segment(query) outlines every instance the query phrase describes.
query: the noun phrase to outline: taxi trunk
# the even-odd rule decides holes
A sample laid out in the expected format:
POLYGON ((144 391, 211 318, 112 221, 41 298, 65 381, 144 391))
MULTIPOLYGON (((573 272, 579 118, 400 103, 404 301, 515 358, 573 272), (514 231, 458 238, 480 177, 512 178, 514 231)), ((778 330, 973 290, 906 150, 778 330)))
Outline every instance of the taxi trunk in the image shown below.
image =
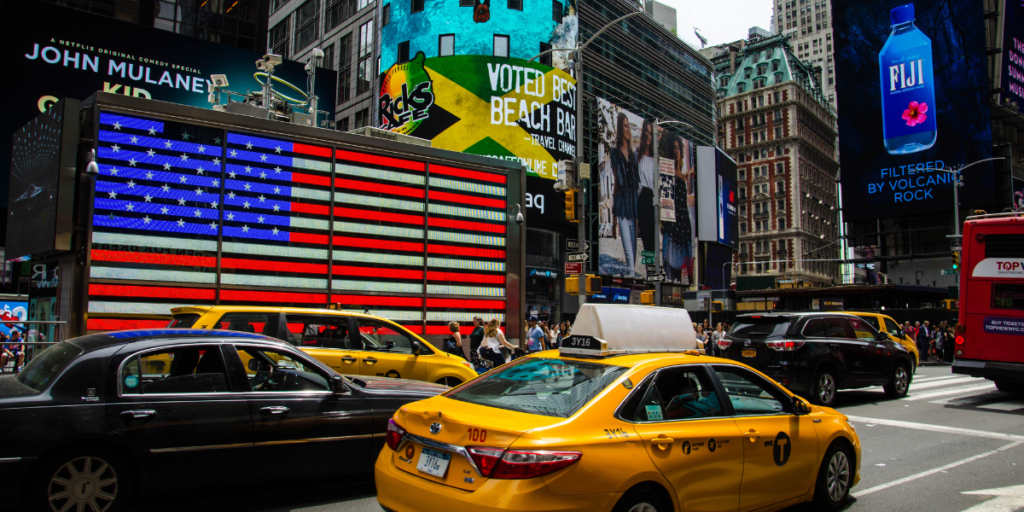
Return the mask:
POLYGON ((530 452, 520 452, 508 449, 522 434, 530 430, 551 425, 563 420, 558 418, 505 410, 443 398, 410 404, 400 409, 389 425, 387 440, 395 466, 404 471, 430 481, 468 491, 473 491, 479 488, 488 480, 488 476, 526 478, 531 470, 539 475, 561 462, 556 455, 544 455, 551 460, 538 461, 530 452), (498 467, 504 464, 501 460, 506 451, 516 453, 523 463, 510 469, 498 467))

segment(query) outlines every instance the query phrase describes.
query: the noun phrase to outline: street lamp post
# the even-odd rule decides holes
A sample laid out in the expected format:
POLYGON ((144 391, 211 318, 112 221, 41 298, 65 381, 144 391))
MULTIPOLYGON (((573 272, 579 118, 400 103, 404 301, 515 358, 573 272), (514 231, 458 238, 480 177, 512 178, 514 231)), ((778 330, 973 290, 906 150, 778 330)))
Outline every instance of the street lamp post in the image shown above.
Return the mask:
MULTIPOLYGON (((576 74, 576 107, 577 141, 576 162, 574 166, 576 177, 576 184, 580 190, 579 198, 577 207, 578 231, 577 235, 580 241, 581 247, 586 243, 586 227, 589 221, 586 217, 586 209, 585 204, 587 194, 580 173, 580 165, 584 162, 583 93, 583 50, 604 32, 612 26, 624 20, 645 13, 641 11, 637 11, 618 18, 610 22, 595 33, 584 44, 579 44, 579 38, 575 48, 558 48, 547 50, 536 55, 528 61, 532 61, 546 54, 558 51, 565 51, 572 52, 576 74)), ((579 293, 579 303, 581 307, 586 301, 586 293, 579 293)))
POLYGON ((995 157, 981 160, 957 167, 952 170, 941 168, 927 168, 918 170, 918 172, 929 171, 936 171, 945 172, 953 175, 954 209, 954 222, 955 234, 951 236, 954 238, 962 238, 960 231, 959 210, 958 189, 963 185, 962 178, 962 172, 967 169, 978 164, 984 163, 997 160, 1004 160, 1006 157, 995 157))

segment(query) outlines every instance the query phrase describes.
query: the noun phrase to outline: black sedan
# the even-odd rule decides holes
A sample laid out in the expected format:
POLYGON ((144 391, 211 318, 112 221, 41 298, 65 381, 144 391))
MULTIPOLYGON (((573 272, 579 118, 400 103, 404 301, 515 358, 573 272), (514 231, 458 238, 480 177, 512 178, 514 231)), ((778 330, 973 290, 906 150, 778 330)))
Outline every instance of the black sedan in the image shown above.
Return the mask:
POLYGON ((368 472, 384 442, 388 419, 404 404, 436 395, 448 388, 424 382, 359 376, 344 377, 287 344, 262 336, 237 331, 174 330, 126 331, 84 336, 54 345, 32 360, 20 374, 0 377, 0 480, 5 491, 0 508, 28 504, 36 510, 104 512, 123 509, 134 494, 368 472))
POLYGON ((912 378, 913 358, 905 348, 874 328, 860 317, 842 313, 767 313, 739 316, 727 335, 718 342, 718 348, 724 357, 752 366, 782 384, 795 393, 805 396, 819 405, 831 406, 836 402, 837 390, 882 386, 888 396, 898 398, 906 395, 912 378))

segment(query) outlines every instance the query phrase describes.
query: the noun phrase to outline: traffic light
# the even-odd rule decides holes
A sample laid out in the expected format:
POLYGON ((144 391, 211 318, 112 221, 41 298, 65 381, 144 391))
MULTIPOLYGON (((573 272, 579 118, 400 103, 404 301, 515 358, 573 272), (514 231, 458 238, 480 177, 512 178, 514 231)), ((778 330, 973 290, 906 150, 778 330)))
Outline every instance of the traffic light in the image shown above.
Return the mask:
POLYGON ((579 276, 574 275, 566 277, 565 284, 566 292, 572 295, 579 295, 579 276))
POLYGON ((952 254, 952 266, 953 270, 959 270, 960 262, 960 252, 958 251, 953 251, 952 254))
POLYGON ((651 291, 643 291, 641 294, 641 305, 653 305, 654 303, 655 293, 652 289, 651 291))
POLYGON ((585 289, 586 295, 593 295, 601 293, 603 285, 602 280, 600 276, 592 275, 586 275, 585 289))
POLYGON ((570 222, 578 222, 576 211, 576 198, 577 190, 567 190, 565 193, 565 213, 566 219, 570 222))

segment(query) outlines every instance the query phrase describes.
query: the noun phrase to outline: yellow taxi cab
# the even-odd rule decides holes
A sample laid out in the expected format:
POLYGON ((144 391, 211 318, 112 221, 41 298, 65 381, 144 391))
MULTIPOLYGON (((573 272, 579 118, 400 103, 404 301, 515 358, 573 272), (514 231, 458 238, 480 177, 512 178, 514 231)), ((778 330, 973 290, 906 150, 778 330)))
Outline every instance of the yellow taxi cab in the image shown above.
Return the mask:
POLYGON ((818 510, 836 510, 859 480, 861 442, 847 417, 830 408, 811 405, 742 363, 696 354, 693 327, 685 310, 639 306, 587 304, 581 309, 572 333, 557 350, 535 353, 506 364, 442 395, 403 406, 389 422, 385 445, 374 466, 378 500, 384 511, 601 511, 630 512, 775 510, 812 500, 818 510))
POLYGON ((846 313, 857 316, 862 318, 878 331, 886 333, 891 340, 906 348, 913 356, 914 367, 911 373, 916 373, 916 369, 920 363, 920 359, 919 351, 916 344, 910 336, 905 334, 899 323, 889 316, 884 314, 867 312, 846 311, 846 313))
POLYGON ((441 383, 450 386, 456 386, 478 375, 471 364, 463 358, 437 350, 428 342, 396 323, 380 317, 349 311, 323 309, 247 306, 190 306, 171 309, 173 317, 168 328, 221 329, 260 333, 291 343, 340 373, 390 377, 441 383))

